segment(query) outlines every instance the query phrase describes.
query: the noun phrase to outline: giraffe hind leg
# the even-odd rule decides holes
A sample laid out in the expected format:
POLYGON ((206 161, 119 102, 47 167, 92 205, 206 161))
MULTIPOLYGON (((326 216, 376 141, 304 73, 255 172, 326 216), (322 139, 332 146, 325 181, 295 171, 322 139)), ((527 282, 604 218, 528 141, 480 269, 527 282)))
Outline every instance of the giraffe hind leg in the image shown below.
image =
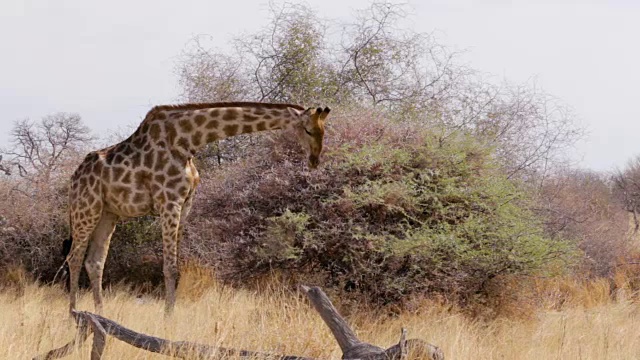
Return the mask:
POLYGON ((93 294, 95 308, 97 313, 101 314, 103 310, 102 281, 104 267, 112 235, 119 217, 112 213, 104 211, 101 217, 93 232, 85 261, 85 265, 90 281, 93 294))
POLYGON ((100 220, 102 212, 102 207, 90 208, 73 208, 77 203, 72 203, 72 212, 83 215, 80 217, 72 218, 71 225, 71 236, 73 240, 73 244, 71 247, 71 251, 67 257, 67 263, 69 267, 69 311, 75 310, 78 297, 78 282, 80 279, 80 274, 89 242, 96 226, 100 220))
POLYGON ((70 254, 67 258, 67 262, 69 267, 69 280, 70 302, 70 312, 76 308, 78 288, 79 278, 89 240, 94 229, 100 217, 92 217, 86 222, 79 224, 72 224, 72 238, 74 239, 70 254))

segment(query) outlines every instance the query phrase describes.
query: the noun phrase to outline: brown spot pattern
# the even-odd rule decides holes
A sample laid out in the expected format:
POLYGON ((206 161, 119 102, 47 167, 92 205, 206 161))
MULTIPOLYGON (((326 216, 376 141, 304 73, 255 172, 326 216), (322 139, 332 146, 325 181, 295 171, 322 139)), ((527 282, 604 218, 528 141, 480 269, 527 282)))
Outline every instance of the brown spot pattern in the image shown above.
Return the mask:
POLYGON ((147 152, 144 156, 144 166, 148 168, 152 168, 153 167, 154 155, 152 152, 147 152))
POLYGON ((217 129, 219 125, 219 122, 217 120, 213 119, 208 122, 205 127, 207 128, 205 129, 217 129))
POLYGON ((215 141, 219 139, 219 137, 217 133, 213 132, 209 133, 208 133, 206 137, 206 143, 210 143, 215 141))
POLYGON ((177 177, 168 181, 165 183, 166 187, 170 188, 174 188, 178 186, 183 180, 181 177, 177 177))
POLYGON ((141 193, 137 192, 133 197, 132 201, 135 203, 139 203, 143 202, 145 198, 143 193, 141 193))
POLYGON ((122 175, 124 174, 125 170, 124 168, 119 167, 116 167, 112 168, 112 181, 115 182, 119 181, 122 175))
POLYGON ((193 125, 189 119, 179 120, 178 124, 182 132, 186 132, 188 133, 192 131, 193 129, 193 125))
POLYGON ((197 127, 198 126, 202 126, 206 120, 206 117, 203 115, 200 114, 195 116, 194 121, 197 127))
POLYGON ((142 187, 150 181, 152 176, 150 172, 142 170, 135 173, 134 178, 135 178, 135 182, 138 187, 142 187))
POLYGON ((160 125, 157 124, 159 123, 153 123, 149 129, 149 137, 150 135, 152 139, 157 141, 160 137, 160 125))
POLYGON ((122 179, 121 178, 121 182, 126 183, 130 183, 131 181, 131 173, 130 171, 126 171, 126 172, 122 179))
POLYGON ((180 137, 177 142, 177 145, 187 150, 191 148, 190 144, 188 139, 184 137, 180 137))
POLYGON ((227 109, 226 109, 222 118, 223 120, 230 121, 237 119, 239 115, 238 111, 234 108, 229 108, 227 109))
POLYGON ((157 171, 163 171, 168 162, 168 156, 166 152, 164 151, 160 151, 156 152, 156 161, 154 169, 157 171))
POLYGON ((173 144, 177 136, 177 132, 173 124, 169 123, 165 123, 165 130, 169 144, 173 144))
POLYGON ((197 131, 192 135, 191 141, 193 145, 193 146, 198 147, 200 146, 202 142, 202 138, 203 134, 201 132, 197 131))
POLYGON ((167 171, 167 175, 171 177, 176 176, 180 174, 180 170, 174 165, 171 165, 167 171))
POLYGON ((224 133, 229 137, 236 135, 238 130, 239 125, 225 125, 223 129, 224 133))

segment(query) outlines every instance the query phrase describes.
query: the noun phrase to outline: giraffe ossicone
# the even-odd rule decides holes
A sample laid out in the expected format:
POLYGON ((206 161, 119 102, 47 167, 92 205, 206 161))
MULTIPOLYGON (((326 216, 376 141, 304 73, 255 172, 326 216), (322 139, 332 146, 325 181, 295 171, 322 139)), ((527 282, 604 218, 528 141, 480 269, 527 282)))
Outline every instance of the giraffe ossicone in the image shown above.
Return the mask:
POLYGON ((190 210, 199 178, 198 172, 192 161, 194 154, 208 143, 236 135, 276 129, 288 129, 294 132, 300 144, 307 154, 309 168, 318 166, 323 144, 325 120, 330 111, 329 107, 307 108, 291 104, 235 102, 227 103, 189 104, 156 106, 150 110, 136 131, 127 139, 117 144, 88 154, 72 175, 69 196, 69 211, 72 242, 67 259, 69 269, 70 311, 76 308, 79 276, 83 261, 91 283, 96 311, 102 313, 102 275, 112 234, 119 219, 154 214, 161 217, 163 249, 163 269, 165 285, 165 312, 170 313, 175 307, 178 247, 182 229, 190 210))

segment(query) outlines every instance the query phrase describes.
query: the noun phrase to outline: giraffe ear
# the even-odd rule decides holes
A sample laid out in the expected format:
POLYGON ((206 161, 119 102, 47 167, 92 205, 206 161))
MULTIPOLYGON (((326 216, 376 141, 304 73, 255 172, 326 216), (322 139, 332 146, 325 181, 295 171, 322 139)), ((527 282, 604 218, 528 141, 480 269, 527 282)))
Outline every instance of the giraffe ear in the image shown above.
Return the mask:
MULTIPOLYGON (((299 118, 303 113, 303 112, 297 109, 291 107, 287 107, 287 109, 291 115, 295 118, 299 118)), ((305 111, 306 113, 306 110, 305 111)))

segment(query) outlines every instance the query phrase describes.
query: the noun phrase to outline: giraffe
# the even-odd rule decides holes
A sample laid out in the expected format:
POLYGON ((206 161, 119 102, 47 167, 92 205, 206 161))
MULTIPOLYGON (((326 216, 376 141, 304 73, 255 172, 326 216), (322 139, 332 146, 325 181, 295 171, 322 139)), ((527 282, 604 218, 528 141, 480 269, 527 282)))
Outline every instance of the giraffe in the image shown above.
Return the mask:
POLYGON ((178 243, 193 201, 195 190, 199 182, 199 174, 192 160, 194 154, 208 143, 236 135, 275 129, 291 129, 308 156, 308 167, 317 168, 323 144, 325 120, 330 111, 329 107, 305 108, 298 105, 242 102, 228 103, 206 103, 156 106, 149 111, 137 129, 129 138, 115 145, 89 153, 72 175, 69 193, 69 210, 72 244, 66 259, 69 269, 70 312, 76 308, 79 276, 83 260, 90 280, 96 312, 102 313, 102 275, 112 234, 119 219, 153 214, 160 217, 163 246, 163 271, 165 286, 165 314, 170 314, 175 306, 176 296, 175 292, 178 273, 177 258, 178 243))

